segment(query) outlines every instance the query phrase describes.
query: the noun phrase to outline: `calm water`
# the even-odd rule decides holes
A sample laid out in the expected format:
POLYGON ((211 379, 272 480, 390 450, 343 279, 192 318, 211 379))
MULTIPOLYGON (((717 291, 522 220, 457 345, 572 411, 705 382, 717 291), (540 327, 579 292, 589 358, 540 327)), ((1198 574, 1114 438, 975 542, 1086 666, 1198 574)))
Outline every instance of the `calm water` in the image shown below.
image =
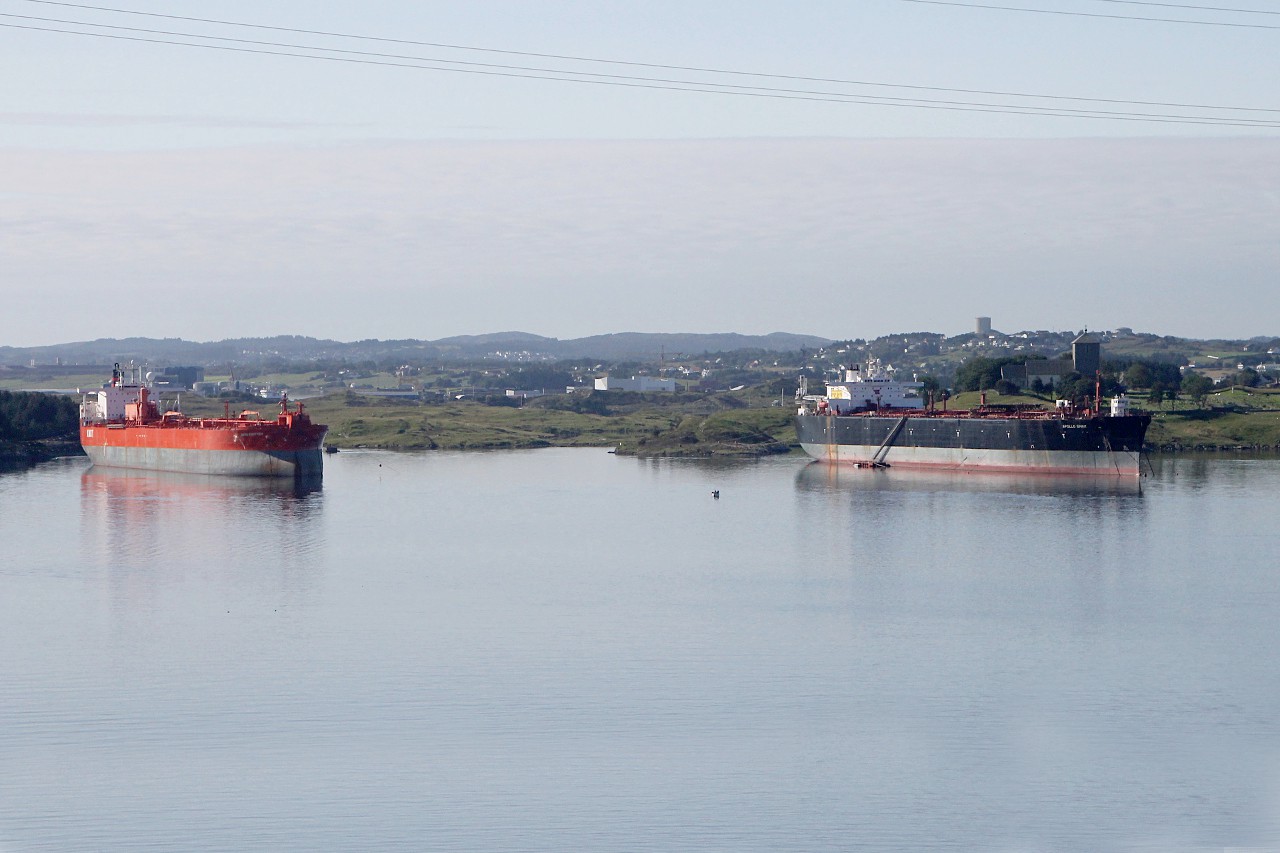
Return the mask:
POLYGON ((447 850, 451 851, 1208 850, 1280 847, 1280 583, 1276 563, 1280 461, 1182 460, 1160 464, 1139 487, 1114 483, 830 471, 793 459, 734 465, 624 459, 589 449, 483 454, 344 453, 328 459, 324 488, 300 493, 263 484, 101 472, 73 459, 0 478, 0 850, 447 850))

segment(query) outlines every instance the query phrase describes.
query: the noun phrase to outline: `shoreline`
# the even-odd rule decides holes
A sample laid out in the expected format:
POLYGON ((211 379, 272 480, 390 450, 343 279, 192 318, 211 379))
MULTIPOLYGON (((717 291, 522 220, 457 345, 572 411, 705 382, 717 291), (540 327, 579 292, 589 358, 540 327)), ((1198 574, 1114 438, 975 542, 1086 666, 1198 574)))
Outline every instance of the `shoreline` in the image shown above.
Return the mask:
MULTIPOLYGON (((525 445, 422 448, 423 447, 357 445, 341 448, 346 451, 359 449, 411 454, 435 451, 450 452, 492 452, 496 450, 530 450, 556 448, 600 449, 619 456, 640 459, 755 460, 773 456, 793 456, 799 459, 812 461, 799 447, 774 445, 771 449, 735 447, 713 447, 694 449, 668 448, 647 450, 606 445, 586 445, 579 443, 552 444, 538 442, 525 445)), ((0 442, 0 474, 18 473, 60 458, 82 457, 86 455, 77 442, 46 442, 0 442)), ((1142 451, 1145 457, 1158 459, 1191 456, 1229 460, 1261 459, 1280 462, 1280 446, 1212 445, 1170 445, 1142 451)))
POLYGON ((85 455, 79 440, 42 440, 18 442, 0 442, 0 472, 20 471, 57 458, 85 455))
MULTIPOLYGON (((537 409, 495 409, 473 405, 408 413, 402 406, 386 407, 385 416, 395 419, 395 429, 374 429, 380 413, 376 407, 335 407, 326 412, 335 426, 326 444, 339 450, 363 448, 395 451, 533 449, 544 447, 594 447, 637 458, 756 459, 771 456, 804 455, 795 441, 790 419, 774 409, 739 409, 710 414, 663 415, 662 410, 600 416, 567 415, 576 423, 543 423, 537 409), (433 423, 414 429, 415 416, 429 415, 433 423), (465 422, 465 433, 451 431, 456 422, 465 422)), ((1280 458, 1280 439, 1265 433, 1259 441, 1196 441, 1193 435, 1147 442, 1142 453, 1152 458, 1198 454, 1223 458, 1280 458)), ((0 471, 18 471, 61 457, 85 455, 76 435, 57 439, 0 442, 0 471)))

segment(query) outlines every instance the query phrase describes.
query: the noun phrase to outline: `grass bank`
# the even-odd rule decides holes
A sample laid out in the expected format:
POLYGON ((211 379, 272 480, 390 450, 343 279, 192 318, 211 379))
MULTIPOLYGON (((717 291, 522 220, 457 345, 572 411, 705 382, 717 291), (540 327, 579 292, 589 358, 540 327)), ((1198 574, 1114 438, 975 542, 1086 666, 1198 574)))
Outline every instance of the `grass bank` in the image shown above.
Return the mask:
MULTIPOLYGON (((598 393, 575 398, 559 396, 536 399, 522 406, 494 404, 471 400, 436 403, 368 397, 352 392, 344 392, 306 401, 307 410, 316 421, 330 426, 326 444, 345 450, 358 447, 405 450, 440 449, 508 449, 550 447, 613 447, 631 455, 692 456, 756 455, 788 451, 789 416, 780 408, 752 409, 749 401, 730 395, 598 393)), ((187 414, 222 415, 223 403, 219 400, 185 397, 182 405, 187 414)), ((237 401, 231 404, 231 411, 256 410, 266 419, 278 412, 274 403, 237 401)))

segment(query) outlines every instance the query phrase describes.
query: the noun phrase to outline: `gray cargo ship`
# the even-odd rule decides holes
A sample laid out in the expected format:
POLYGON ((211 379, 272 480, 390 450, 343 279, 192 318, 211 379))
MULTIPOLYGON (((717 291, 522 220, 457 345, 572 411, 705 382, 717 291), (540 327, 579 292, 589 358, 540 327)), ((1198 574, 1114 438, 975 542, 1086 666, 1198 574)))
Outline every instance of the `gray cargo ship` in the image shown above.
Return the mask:
POLYGON ((826 385, 826 395, 809 395, 803 383, 797 393, 799 405, 795 421, 798 439, 805 452, 819 460, 862 467, 891 467, 1012 472, 1138 476, 1145 434, 1152 416, 1131 410, 1126 396, 1112 397, 1105 412, 1098 398, 1091 407, 1079 407, 1061 400, 1053 410, 982 405, 972 410, 948 411, 921 397, 922 384, 892 379, 876 362, 845 371, 843 381, 826 385))

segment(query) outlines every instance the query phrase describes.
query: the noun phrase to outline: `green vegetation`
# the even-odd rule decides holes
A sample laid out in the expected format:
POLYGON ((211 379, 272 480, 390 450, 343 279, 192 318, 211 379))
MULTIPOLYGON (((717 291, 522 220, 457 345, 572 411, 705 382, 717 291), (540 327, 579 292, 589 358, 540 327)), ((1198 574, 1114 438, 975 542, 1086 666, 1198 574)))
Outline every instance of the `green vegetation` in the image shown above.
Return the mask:
POLYGON ((1043 358, 1043 356, 1027 356, 1023 355, 993 358, 979 357, 968 360, 956 370, 955 389, 959 391, 979 391, 985 389, 994 389, 1000 381, 1001 367, 1014 364, 1021 364, 1034 358, 1043 358))
POLYGON ((0 372, 0 390, 11 391, 18 391, 34 389, 56 391, 80 388, 93 389, 100 387, 104 379, 109 378, 109 374, 105 377, 101 373, 67 374, 48 372, 42 372, 37 368, 15 376, 0 372))
MULTIPOLYGON (((643 455, 755 455, 788 451, 789 408, 749 409, 746 402, 732 395, 642 394, 623 392, 589 392, 581 395, 540 397, 523 406, 507 405, 504 397, 488 401, 467 399, 436 403, 368 397, 347 391, 304 402, 313 419, 330 427, 326 443, 343 450, 358 447, 405 450, 440 449, 450 450, 531 448, 554 446, 618 447, 621 452, 643 455)), ((221 400, 184 397, 183 408, 189 414, 219 416, 225 411, 221 400)), ((268 419, 277 411, 274 403, 265 401, 248 406, 268 419)), ((230 407, 234 415, 247 406, 239 401, 230 407)))
POLYGON ((723 412, 705 416, 689 414, 667 430, 655 430, 649 435, 629 436, 617 447, 620 454, 647 456, 757 456, 790 452, 795 444, 796 438, 790 409, 772 408, 763 410, 753 409, 723 412))
POLYGON ((0 391, 0 441, 26 441, 74 437, 78 430, 78 403, 70 398, 62 395, 0 391))
POLYGON ((1158 449, 1167 451, 1223 448, 1280 450, 1280 390, 1264 390, 1238 387, 1207 393, 1201 402, 1188 398, 1151 408, 1154 416, 1147 438, 1149 444, 1158 449))
POLYGON ((79 452, 78 425, 78 403, 67 396, 38 393, 13 392, 0 390, 0 470, 47 460, 55 456, 79 452))

